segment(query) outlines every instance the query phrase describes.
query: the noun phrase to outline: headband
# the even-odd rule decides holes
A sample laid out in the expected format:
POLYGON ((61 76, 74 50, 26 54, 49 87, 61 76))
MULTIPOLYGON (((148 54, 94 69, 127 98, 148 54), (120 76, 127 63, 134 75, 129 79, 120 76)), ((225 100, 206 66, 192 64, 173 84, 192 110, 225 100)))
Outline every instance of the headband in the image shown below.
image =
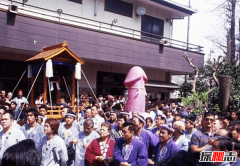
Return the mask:
POLYGON ((134 116, 137 118, 145 124, 146 123, 144 119, 137 115, 134 116))
POLYGON ((44 117, 39 115, 38 118, 40 118, 44 119, 44 117))
POLYGON ((123 112, 119 113, 122 114, 129 115, 129 116, 131 115, 127 112, 123 112))
POLYGON ((64 117, 67 117, 68 116, 76 118, 76 115, 70 113, 66 113, 64 117))

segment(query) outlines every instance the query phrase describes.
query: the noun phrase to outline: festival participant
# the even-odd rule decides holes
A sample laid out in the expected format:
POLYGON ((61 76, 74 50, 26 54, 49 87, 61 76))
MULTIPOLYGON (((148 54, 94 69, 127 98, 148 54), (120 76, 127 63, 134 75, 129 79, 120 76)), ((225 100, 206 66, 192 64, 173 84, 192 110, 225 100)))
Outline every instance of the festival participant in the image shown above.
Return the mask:
POLYGON ((174 136, 173 135, 173 140, 175 143, 176 144, 177 144, 180 149, 181 150, 188 151, 188 140, 185 136, 184 134, 185 130, 185 128, 184 123, 180 121, 176 121, 175 123, 174 121, 173 128, 175 130, 173 134, 174 136))
POLYGON ((146 147, 143 142, 135 138, 135 126, 133 123, 127 122, 123 124, 122 133, 122 138, 117 139, 116 143, 114 147, 114 165, 117 166, 147 166, 148 164, 148 156, 146 147))
MULTIPOLYGON (((213 130, 213 125, 215 118, 215 113, 211 111, 209 111, 204 113, 204 117, 202 123, 202 128, 197 131, 192 135, 190 143, 190 150, 194 155, 197 161, 198 160, 199 162, 200 156, 200 152, 204 150, 206 147, 211 145, 214 139, 214 134, 215 134, 213 130)), ((202 163, 202 165, 206 165, 204 164, 202 163)))
POLYGON ((238 119, 238 112, 236 110, 232 110, 230 114, 231 114, 232 121, 237 121, 238 119))
MULTIPOLYGON (((66 117, 65 116, 68 112, 72 112, 72 108, 70 106, 64 105, 66 106, 63 106, 61 114, 62 118, 63 119, 59 120, 60 124, 60 126, 65 124, 66 117)), ((77 129, 78 133, 79 132, 81 128, 79 123, 77 122, 76 121, 76 117, 74 121, 72 124, 73 127, 77 129)))
POLYGON ((42 141, 41 144, 42 149, 41 150, 42 157, 41 162, 41 166, 55 166, 66 165, 66 163, 68 159, 67 149, 65 143, 63 139, 57 135, 58 133, 59 124, 58 120, 51 118, 50 118, 45 121, 44 132, 46 135, 44 136, 42 141))
POLYGON ((77 139, 70 141, 69 145, 71 148, 72 144, 74 149, 75 149, 75 157, 74 166, 80 166, 78 165, 85 166, 86 164, 85 157, 85 153, 86 149, 93 140, 98 138, 100 137, 98 133, 95 131, 93 131, 94 122, 90 119, 86 119, 84 122, 84 131, 79 132, 77 139))
POLYGON ((25 137, 22 131, 14 127, 13 126, 13 115, 11 111, 6 111, 2 114, 1 119, 1 125, 3 129, 0 133, 0 164, 4 153, 6 149, 15 144, 25 139, 25 137))
POLYGON ((215 119, 215 121, 213 127, 213 131, 216 133, 218 130, 223 128, 223 121, 219 119, 215 119))
POLYGON ((232 138, 237 140, 240 141, 240 124, 236 123, 238 124, 233 125, 231 129, 232 138))
POLYGON ((92 119, 94 123, 94 129, 95 131, 99 131, 101 127, 101 124, 105 121, 104 118, 100 117, 98 113, 98 106, 95 105, 91 107, 92 117, 89 119, 92 119))
POLYGON ((238 141, 234 141, 233 143, 233 147, 232 151, 237 152, 236 160, 234 163, 233 162, 231 166, 239 166, 240 164, 240 142, 238 141))
MULTIPOLYGON (((230 138, 226 137, 220 137, 216 139, 215 139, 213 143, 212 142, 212 146, 211 151, 222 151, 227 152, 232 151, 232 140, 230 138)), ((218 161, 220 162, 215 162, 214 166, 230 166, 230 163, 225 161, 226 162, 222 162, 218 161)))
POLYGON ((227 114, 226 114, 222 117, 223 123, 223 127, 224 129, 228 129, 228 128, 230 124, 231 119, 231 115, 227 114))
POLYGON ((156 138, 159 138, 160 128, 161 130, 160 126, 163 124, 166 124, 167 123, 167 119, 165 115, 166 114, 159 114, 159 116, 158 114, 155 122, 156 126, 156 127, 151 130, 152 133, 158 137, 156 138))
POLYGON ((72 162, 74 157, 74 152, 69 146, 70 141, 77 138, 78 132, 78 131, 73 125, 74 120, 75 122, 76 116, 74 112, 67 112, 65 115, 65 123, 61 125, 60 126, 58 130, 58 135, 64 140, 66 147, 68 151, 68 158, 67 165, 71 165, 72 162))
POLYGON ((42 139, 44 135, 44 128, 40 125, 37 122, 38 116, 38 112, 37 108, 33 107, 31 107, 31 108, 27 110, 27 118, 28 124, 25 124, 21 129, 27 139, 31 139, 34 140, 36 147, 37 148, 40 153, 41 151, 41 147, 40 147, 42 139))
POLYGON ((111 132, 111 125, 107 122, 103 122, 101 125, 100 134, 100 138, 98 138, 92 141, 86 150, 85 155, 86 159, 90 165, 91 164, 98 166, 105 166, 107 165, 114 166, 113 161, 113 150, 115 143, 115 141, 110 138, 109 137, 109 136, 111 132))
MULTIPOLYGON (((35 104, 39 106, 39 105, 43 105, 43 99, 44 95, 42 94, 41 93, 35 101, 35 104)), ((47 101, 46 102, 47 104, 47 101)))
POLYGON ((172 139, 173 134, 175 130, 170 126, 172 125, 163 124, 162 123, 160 132, 159 137, 160 142, 157 144, 155 152, 155 156, 154 161, 150 160, 149 163, 149 164, 153 164, 160 161, 169 159, 173 157, 174 155, 180 151, 180 148, 176 145, 172 139))
POLYGON ((19 89, 18 92, 18 96, 13 99, 13 102, 14 100, 17 104, 17 110, 21 105, 21 103, 25 103, 28 104, 28 102, 26 98, 24 97, 23 96, 23 90, 19 89))
POLYGON ((110 138, 116 141, 117 139, 122 137, 122 125, 127 121, 126 116, 123 115, 125 114, 119 114, 117 118, 117 127, 112 129, 111 131, 110 138))
POLYGON ((18 118, 16 117, 17 113, 17 103, 13 101, 11 101, 10 106, 10 108, 9 109, 13 111, 14 115, 14 119, 18 118))
POLYGON ((150 131, 153 129, 153 121, 152 117, 147 117, 145 121, 146 121, 146 126, 143 128, 150 131))
POLYGON ((79 122, 78 122, 80 127, 80 131, 83 131, 84 125, 83 125, 85 120, 90 118, 92 115, 91 111, 91 107, 87 107, 84 114, 83 118, 81 118, 79 122))
POLYGON ((43 116, 39 115, 38 114, 37 123, 42 126, 43 120, 44 119, 43 116))
POLYGON ((148 154, 148 157, 151 159, 153 156, 154 150, 159 140, 157 138, 154 134, 150 131, 145 130, 143 127, 145 123, 145 122, 144 118, 140 115, 136 115, 134 116, 132 121, 136 128, 136 138, 142 141, 146 146, 148 154))
POLYGON ((43 127, 47 118, 47 111, 48 109, 46 105, 41 105, 39 108, 40 115, 44 118, 43 119, 42 125, 43 127))
POLYGON ((126 117, 126 120, 129 120, 130 116, 130 113, 127 111, 123 111, 119 113, 122 114, 126 117))
POLYGON ((8 92, 7 97, 6 97, 8 101, 8 103, 11 103, 12 101, 13 94, 10 92, 8 92))
POLYGON ((111 124, 111 128, 113 129, 117 127, 118 123, 117 125, 117 112, 115 110, 111 110, 110 113, 110 119, 106 121, 111 124))
POLYGON ((185 126, 186 131, 184 133, 185 137, 189 140, 187 141, 190 142, 192 135, 192 134, 196 132, 197 130, 195 127, 196 116, 192 114, 189 114, 187 118, 186 117, 185 126))
POLYGON ((164 111, 166 115, 167 119, 167 124, 172 125, 173 121, 173 117, 172 114, 173 114, 171 109, 168 107, 164 107, 164 111))

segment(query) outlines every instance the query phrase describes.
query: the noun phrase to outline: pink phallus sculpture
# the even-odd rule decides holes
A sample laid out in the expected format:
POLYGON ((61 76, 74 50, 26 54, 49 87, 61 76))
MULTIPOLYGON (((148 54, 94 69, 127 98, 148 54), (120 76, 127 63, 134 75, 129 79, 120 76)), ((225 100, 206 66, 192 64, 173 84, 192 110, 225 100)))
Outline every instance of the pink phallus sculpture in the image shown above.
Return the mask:
POLYGON ((126 110, 130 112, 131 112, 134 110, 138 111, 139 114, 141 114, 145 112, 145 98, 146 94, 145 83, 146 83, 148 79, 144 71, 141 67, 137 66, 131 68, 124 82, 125 86, 129 87, 128 88, 128 98, 125 109, 126 110))

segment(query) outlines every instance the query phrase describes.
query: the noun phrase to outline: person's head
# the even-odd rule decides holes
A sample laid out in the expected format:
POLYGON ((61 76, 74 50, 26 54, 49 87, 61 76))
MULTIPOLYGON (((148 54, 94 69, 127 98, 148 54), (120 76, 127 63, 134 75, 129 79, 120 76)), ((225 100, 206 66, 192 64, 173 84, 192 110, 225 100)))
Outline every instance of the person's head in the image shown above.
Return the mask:
POLYGON ((186 117, 185 126, 186 130, 190 130, 194 128, 195 126, 196 116, 192 114, 189 114, 187 118, 186 117))
POLYGON ((147 117, 145 121, 146 121, 146 125, 147 127, 151 127, 153 123, 153 121, 151 117, 147 117))
POLYGON ((2 114, 1 123, 2 126, 4 130, 5 130, 9 129, 12 125, 13 121, 13 112, 9 110, 6 111, 2 114))
POLYGON ((215 119, 215 113, 211 111, 207 112, 204 113, 203 121, 202 125, 203 123, 203 127, 204 129, 209 128, 213 128, 213 126, 215 119))
POLYGON ((132 117, 134 117, 134 116, 138 115, 138 114, 137 110, 133 110, 132 113, 132 117))
POLYGON ((89 119, 86 119, 83 124, 84 128, 84 133, 86 136, 90 134, 92 132, 94 125, 94 124, 93 120, 89 119))
POLYGON ((224 128, 223 127, 223 121, 219 119, 215 119, 214 125, 213 126, 213 130, 216 132, 220 129, 224 128))
POLYGON ((0 105, 0 121, 1 119, 2 114, 6 111, 6 108, 4 106, 0 105))
POLYGON ((10 101, 11 100, 13 96, 14 95, 10 92, 8 92, 7 97, 10 101))
POLYGON ((117 122, 119 130, 120 129, 122 129, 123 124, 127 121, 126 116, 122 115, 124 114, 119 114, 117 118, 117 122))
POLYGON ((176 108, 176 104, 174 103, 175 102, 171 103, 171 108, 174 109, 176 108))
POLYGON ((18 96, 20 99, 23 95, 23 90, 19 89, 18 92, 18 96))
POLYGON ((226 137, 219 137, 213 142, 212 146, 211 151, 226 151, 224 152, 232 151, 232 140, 230 138, 226 137))
POLYGON ((15 110, 16 109, 17 103, 14 101, 13 100, 10 104, 10 108, 8 109, 15 110))
POLYGON ((140 115, 135 115, 132 120, 132 122, 136 127, 137 130, 141 129, 144 125, 145 123, 144 117, 140 115))
POLYGON ((231 115, 230 114, 226 114, 222 117, 224 126, 226 128, 229 124, 231 120, 231 115))
POLYGON ((160 126, 161 130, 160 131, 159 138, 160 142, 168 142, 172 137, 175 130, 169 125, 164 124, 160 126))
POLYGON ((66 125, 72 125, 72 124, 76 118, 76 116, 74 112, 70 111, 65 114, 65 119, 66 125))
POLYGON ((73 111, 72 110, 72 108, 68 106, 63 106, 61 114, 62 116, 62 118, 64 118, 66 113, 69 112, 73 111))
POLYGON ((240 124, 236 123, 238 124, 232 125, 231 131, 232 137, 233 138, 237 140, 239 140, 240 138, 239 139, 240 135, 240 124))
POLYGON ((172 110, 171 109, 167 107, 169 109, 164 110, 166 111, 166 115, 167 117, 171 117, 172 115, 172 110))
POLYGON ((128 120, 130 116, 130 113, 127 111, 122 111, 124 112, 120 112, 120 114, 123 114, 126 118, 128 120))
POLYGON ((235 152, 237 152, 237 157, 240 157, 240 142, 238 141, 234 141, 233 143, 233 147, 232 151, 235 152))
POLYGON ((99 102, 102 102, 103 100, 103 96, 101 95, 100 94, 98 98, 99 102))
POLYGON ((64 96, 61 96, 59 100, 60 104, 64 104, 66 100, 64 96))
POLYGON ((238 119, 238 115, 237 111, 233 110, 232 112, 231 110, 231 117, 233 121, 237 120, 238 119))
POLYGON ((166 124, 167 120, 166 121, 166 117, 163 113, 162 115, 157 115, 156 120, 155 119, 156 126, 160 126, 162 124, 166 124))
POLYGON ((220 137, 218 136, 227 137, 229 133, 230 132, 225 129, 219 129, 214 135, 214 137, 220 137))
POLYGON ((37 123, 41 125, 43 121, 43 116, 39 115, 38 114, 37 123))
POLYGON ((6 90, 1 90, 1 97, 4 97, 2 98, 6 97, 6 90))
POLYGON ((113 111, 110 111, 110 120, 112 121, 116 121, 117 117, 117 112, 115 110, 111 110, 113 111))
POLYGON ((10 104, 6 102, 4 103, 3 104, 3 105, 6 109, 7 110, 11 109, 10 108, 10 104))
POLYGON ((44 132, 47 136, 52 135, 56 135, 58 134, 58 130, 59 126, 60 125, 58 120, 57 119, 49 118, 50 119, 46 119, 44 128, 44 132))
POLYGON ((40 115, 41 114, 44 118, 47 114, 47 110, 48 110, 46 105, 41 105, 39 108, 40 115))
POLYGON ((180 114, 175 114, 173 119, 173 123, 176 121, 181 121, 182 119, 180 114))
POLYGON ((37 149, 36 148, 34 141, 31 139, 28 139, 21 141, 14 145, 9 147, 4 153, 2 159, 2 166, 40 166, 41 161, 41 157, 37 149))
POLYGON ((181 121, 177 121, 173 123, 173 128, 175 131, 174 130, 174 135, 179 135, 177 134, 183 135, 185 131, 185 126, 183 122, 181 121))
POLYGON ((98 110, 97 105, 96 107, 95 105, 91 107, 91 111, 93 117, 94 116, 98 114, 98 110))
POLYGON ((100 133, 100 137, 103 138, 109 137, 109 136, 111 132, 111 124, 107 122, 103 122, 101 125, 100 133))
POLYGON ((125 122, 122 127, 122 136, 123 140, 127 141, 131 140, 134 136, 135 132, 136 129, 134 124, 130 122, 125 122))
POLYGON ((26 112, 27 116, 27 120, 29 124, 31 124, 37 121, 38 117, 38 113, 39 115, 37 108, 33 107, 30 107, 26 112))
POLYGON ((87 119, 91 117, 92 115, 91 108, 87 108, 85 112, 85 118, 87 119))

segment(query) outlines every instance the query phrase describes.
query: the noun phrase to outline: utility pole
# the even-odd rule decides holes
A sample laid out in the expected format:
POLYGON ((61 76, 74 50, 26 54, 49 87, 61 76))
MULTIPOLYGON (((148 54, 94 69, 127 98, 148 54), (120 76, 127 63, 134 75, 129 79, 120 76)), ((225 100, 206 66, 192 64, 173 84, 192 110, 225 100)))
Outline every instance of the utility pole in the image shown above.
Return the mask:
POLYGON ((234 62, 235 58, 235 14, 236 0, 231 0, 230 3, 231 1, 231 6, 232 8, 231 13, 232 11, 231 20, 231 28, 230 32, 231 40, 231 45, 230 43, 231 47, 231 51, 230 60, 232 62, 234 62))
MULTIPOLYGON (((190 23, 190 14, 188 17, 188 22, 187 35, 187 50, 189 50, 189 37, 190 23)), ((189 1, 189 8, 191 8, 190 0, 189 1)))

